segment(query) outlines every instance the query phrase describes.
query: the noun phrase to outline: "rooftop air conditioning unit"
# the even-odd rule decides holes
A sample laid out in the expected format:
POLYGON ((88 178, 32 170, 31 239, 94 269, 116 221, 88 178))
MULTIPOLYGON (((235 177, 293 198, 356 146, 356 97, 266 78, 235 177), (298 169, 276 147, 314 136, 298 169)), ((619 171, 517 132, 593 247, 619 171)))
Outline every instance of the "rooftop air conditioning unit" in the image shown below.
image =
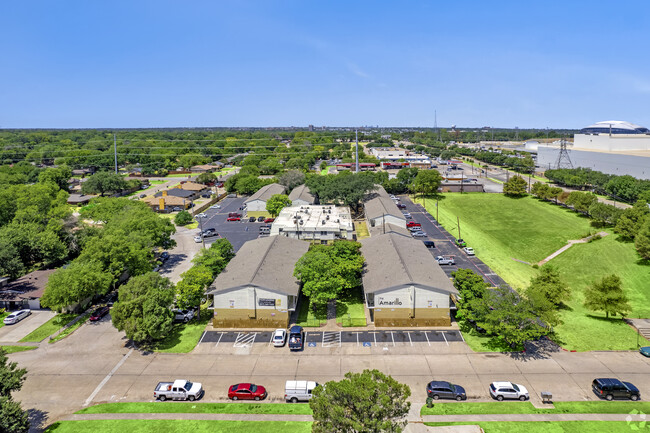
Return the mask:
POLYGON ((322 225, 325 225, 326 223, 326 221, 324 220, 322 220, 322 225))

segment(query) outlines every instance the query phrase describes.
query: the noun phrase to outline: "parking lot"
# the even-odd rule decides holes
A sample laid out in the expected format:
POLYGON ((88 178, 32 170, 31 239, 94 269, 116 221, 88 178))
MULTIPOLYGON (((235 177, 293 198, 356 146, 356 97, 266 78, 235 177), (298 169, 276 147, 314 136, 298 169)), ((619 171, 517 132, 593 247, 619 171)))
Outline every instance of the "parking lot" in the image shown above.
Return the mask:
POLYGON ((420 223, 424 232, 428 235, 428 237, 418 239, 434 241, 435 247, 430 250, 434 257, 440 255, 453 257, 455 261, 455 265, 442 265, 441 267, 447 275, 451 277, 451 273, 460 268, 464 268, 471 269, 483 277, 486 282, 493 286, 507 285, 505 281, 501 278, 477 257, 466 255, 462 250, 454 244, 455 238, 441 226, 438 225, 433 216, 426 212, 423 206, 418 204, 414 204, 407 196, 399 196, 400 200, 406 207, 405 211, 410 213, 414 221, 420 223))
MULTIPOLYGON (((448 348, 452 343, 460 343, 465 342, 460 332, 456 330, 409 330, 330 331, 306 330, 304 351, 308 353, 319 348, 346 348, 347 350, 369 348, 401 348, 418 347, 423 350, 438 351, 439 346, 448 348)), ((199 347, 201 352, 209 351, 215 353, 232 353, 234 349, 272 346, 273 331, 227 331, 211 330, 205 332, 199 342, 199 347)))

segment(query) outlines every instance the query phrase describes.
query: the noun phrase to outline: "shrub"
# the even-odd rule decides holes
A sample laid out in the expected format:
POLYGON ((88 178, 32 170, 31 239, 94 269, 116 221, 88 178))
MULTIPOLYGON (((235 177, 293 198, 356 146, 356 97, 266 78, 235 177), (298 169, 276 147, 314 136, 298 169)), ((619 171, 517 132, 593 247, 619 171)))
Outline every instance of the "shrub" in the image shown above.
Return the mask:
POLYGON ((190 213, 184 210, 178 213, 175 218, 175 224, 178 226, 183 226, 188 224, 192 222, 194 220, 193 219, 190 213))

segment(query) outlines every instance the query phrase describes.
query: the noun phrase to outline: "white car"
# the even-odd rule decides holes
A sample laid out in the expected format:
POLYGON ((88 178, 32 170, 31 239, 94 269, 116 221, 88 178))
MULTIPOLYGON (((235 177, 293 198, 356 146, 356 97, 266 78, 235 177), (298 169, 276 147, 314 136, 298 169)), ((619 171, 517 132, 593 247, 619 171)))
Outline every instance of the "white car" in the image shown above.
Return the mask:
POLYGON ((205 213, 201 213, 195 216, 198 218, 207 218, 207 215, 205 213))
POLYGON ((475 254, 474 249, 470 247, 466 247, 462 250, 469 256, 474 256, 475 254))
POLYGON ((198 235, 194 237, 194 241, 197 243, 201 243, 203 241, 203 237, 200 235, 198 235))
POLYGON ((411 217, 411 214, 407 212, 405 213, 403 213, 403 216, 408 219, 412 218, 411 217))
POLYGON ((515 384, 510 382, 492 382, 489 387, 492 397, 500 401, 507 399, 518 399, 522 401, 529 399, 529 394, 527 389, 522 385, 515 384))
POLYGON ((219 209, 222 207, 218 204, 217 204, 210 206, 210 209, 219 209))
POLYGON ((6 317, 4 318, 3 323, 6 325, 14 324, 20 321, 25 318, 31 314, 31 311, 27 309, 23 310, 21 310, 14 312, 10 314, 6 317))
POLYGON ((276 329, 273 336, 273 345, 276 347, 283 347, 286 341, 286 338, 287 334, 285 329, 276 329))
POLYGON ((415 237, 426 237, 428 236, 425 232, 421 231, 417 231, 410 233, 415 237))

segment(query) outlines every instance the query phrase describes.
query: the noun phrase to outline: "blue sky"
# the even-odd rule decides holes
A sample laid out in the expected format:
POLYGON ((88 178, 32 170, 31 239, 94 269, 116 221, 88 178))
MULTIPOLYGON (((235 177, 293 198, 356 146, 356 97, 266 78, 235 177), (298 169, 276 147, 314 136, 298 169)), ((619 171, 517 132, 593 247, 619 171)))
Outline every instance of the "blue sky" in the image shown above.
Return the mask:
POLYGON ((436 109, 439 126, 465 126, 578 128, 600 120, 620 119, 650 126, 650 3, 646 2, 409 1, 405 2, 371 1, 53 1, 4 1, 0 6, 0 128, 39 127, 48 128, 218 126, 363 126, 433 126, 436 109))

